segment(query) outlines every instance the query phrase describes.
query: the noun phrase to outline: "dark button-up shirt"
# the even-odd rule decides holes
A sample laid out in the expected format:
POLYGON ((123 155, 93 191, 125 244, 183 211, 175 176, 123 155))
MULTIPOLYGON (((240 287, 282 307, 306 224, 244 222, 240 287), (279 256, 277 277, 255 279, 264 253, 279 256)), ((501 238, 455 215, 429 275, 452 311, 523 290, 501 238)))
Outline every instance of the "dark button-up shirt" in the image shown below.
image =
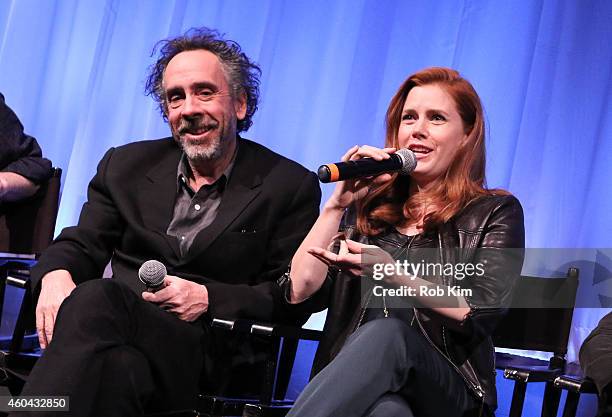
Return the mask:
POLYGON ((174 236, 178 239, 182 257, 186 255, 196 236, 213 222, 217 215, 220 203, 228 180, 235 162, 237 147, 234 155, 228 166, 220 177, 212 184, 204 185, 196 192, 189 184, 189 179, 193 175, 185 154, 183 154, 179 162, 177 174, 177 196, 175 201, 174 214, 167 230, 168 235, 174 236))

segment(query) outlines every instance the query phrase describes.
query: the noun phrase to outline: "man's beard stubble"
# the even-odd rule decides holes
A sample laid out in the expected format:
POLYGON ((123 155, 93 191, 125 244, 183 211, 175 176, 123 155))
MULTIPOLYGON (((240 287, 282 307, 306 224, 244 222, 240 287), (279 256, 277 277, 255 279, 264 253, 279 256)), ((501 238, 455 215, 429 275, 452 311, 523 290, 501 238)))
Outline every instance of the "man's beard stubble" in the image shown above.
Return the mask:
POLYGON ((215 121, 211 121, 207 122, 203 119, 193 119, 195 120, 182 119, 178 129, 172 131, 175 139, 181 147, 189 160, 202 162, 216 160, 222 157, 224 153, 224 149, 227 141, 222 137, 224 132, 219 131, 205 140, 196 142, 184 139, 183 134, 196 132, 202 130, 211 130, 218 129, 219 123, 215 121))

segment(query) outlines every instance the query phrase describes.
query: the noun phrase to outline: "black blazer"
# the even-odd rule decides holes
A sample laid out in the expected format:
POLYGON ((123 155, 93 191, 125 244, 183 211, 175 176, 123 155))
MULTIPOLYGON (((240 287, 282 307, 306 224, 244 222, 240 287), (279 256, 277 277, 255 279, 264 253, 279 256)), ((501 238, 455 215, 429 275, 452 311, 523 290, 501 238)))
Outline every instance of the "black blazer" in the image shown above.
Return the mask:
POLYGON ((29 179, 35 183, 39 184, 44 182, 52 176, 51 161, 42 157, 42 152, 38 143, 35 138, 24 133, 24 128, 16 115, 5 103, 4 97, 0 92, 0 171, 16 173, 29 179))
POLYGON ((266 321, 302 323, 308 315, 285 302, 277 282, 287 268, 288 262, 317 217, 320 200, 320 189, 314 173, 256 143, 239 138, 236 160, 221 201, 218 214, 213 223, 198 234, 187 254, 181 258, 177 239, 166 234, 173 212, 177 188, 177 169, 182 152, 171 137, 158 140, 138 142, 110 149, 100 162, 96 174, 89 185, 87 202, 83 206, 77 226, 65 228, 51 246, 44 252, 32 273, 32 286, 36 289, 43 275, 55 269, 68 269, 77 284, 102 276, 104 267, 112 256, 113 277, 126 283, 139 293, 145 289, 136 276, 138 269, 145 260, 156 259, 165 264, 169 274, 189 279, 206 285, 209 293, 209 315, 213 317, 234 318, 246 317, 266 321))

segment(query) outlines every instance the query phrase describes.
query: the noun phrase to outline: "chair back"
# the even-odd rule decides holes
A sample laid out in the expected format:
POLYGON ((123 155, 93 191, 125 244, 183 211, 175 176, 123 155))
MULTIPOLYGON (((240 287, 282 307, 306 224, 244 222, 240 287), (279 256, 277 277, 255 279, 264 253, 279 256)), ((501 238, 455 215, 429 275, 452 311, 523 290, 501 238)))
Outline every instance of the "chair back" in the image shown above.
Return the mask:
POLYGON ((61 168, 53 168, 52 176, 46 183, 42 184, 35 195, 27 199, 12 203, 5 203, 0 206, 0 252, 20 254, 34 254, 38 256, 52 242, 59 205, 61 173, 61 168))
POLYGON ((564 362, 569 338, 578 283, 579 272, 578 268, 570 267, 565 278, 545 278, 529 276, 521 276, 515 286, 512 305, 508 313, 499 324, 493 335, 493 341, 496 347, 515 349, 552 352, 557 360, 564 362))

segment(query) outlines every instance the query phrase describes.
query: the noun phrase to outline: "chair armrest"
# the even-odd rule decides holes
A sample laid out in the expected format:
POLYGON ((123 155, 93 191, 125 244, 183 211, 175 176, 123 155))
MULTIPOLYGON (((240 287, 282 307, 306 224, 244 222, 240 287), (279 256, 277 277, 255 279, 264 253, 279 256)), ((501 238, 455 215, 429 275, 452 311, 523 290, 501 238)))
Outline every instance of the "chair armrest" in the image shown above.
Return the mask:
POLYGON ((0 252, 0 264, 3 264, 7 262, 16 261, 27 261, 34 262, 36 259, 36 255, 29 253, 16 253, 0 252))
POLYGON ((317 330, 305 329, 295 326, 276 324, 261 323, 244 319, 230 320, 213 318, 211 326, 237 332, 254 334, 272 337, 281 337, 291 339, 321 341, 322 332, 317 330))
POLYGON ((29 275, 29 271, 31 267, 36 263, 36 259, 34 254, 20 254, 4 253, 0 253, 0 269, 4 272, 13 271, 18 270, 16 271, 20 273, 29 275))
POLYGON ((29 270, 11 270, 12 274, 6 276, 6 284, 13 286, 18 288, 25 289, 29 286, 29 270))
POLYGON ((562 369, 550 369, 546 367, 537 367, 531 366, 529 367, 516 367, 506 368, 504 371, 504 378, 517 381, 530 382, 542 382, 551 381, 558 376, 562 374, 562 369))
POLYGON ((561 389, 566 389, 573 392, 581 392, 582 380, 577 379, 570 377, 564 376, 560 376, 554 379, 554 387, 561 389))
POLYGON ((554 387, 561 389, 565 389, 571 392, 580 393, 597 393, 597 389, 594 382, 590 378, 582 376, 582 372, 574 374, 564 374, 557 377, 554 381, 554 387))
MULTIPOLYGON (((17 316, 13 331, 12 337, 8 346, 8 352, 15 355, 25 349, 32 349, 38 347, 38 338, 35 334, 33 337, 28 336, 26 341, 26 333, 34 322, 34 308, 30 284, 30 274, 29 265, 24 265, 18 262, 10 265, 10 268, 4 268, 5 272, 2 274, 0 285, 0 302, 4 303, 7 285, 24 290, 23 298, 17 316)), ((0 317, 2 317, 3 310, 0 306, 0 317)))
POLYGON ((542 382, 551 381, 564 372, 565 367, 552 367, 548 361, 527 357, 505 353, 497 353, 496 354, 496 369, 503 370, 504 378, 517 381, 530 382, 542 382))

